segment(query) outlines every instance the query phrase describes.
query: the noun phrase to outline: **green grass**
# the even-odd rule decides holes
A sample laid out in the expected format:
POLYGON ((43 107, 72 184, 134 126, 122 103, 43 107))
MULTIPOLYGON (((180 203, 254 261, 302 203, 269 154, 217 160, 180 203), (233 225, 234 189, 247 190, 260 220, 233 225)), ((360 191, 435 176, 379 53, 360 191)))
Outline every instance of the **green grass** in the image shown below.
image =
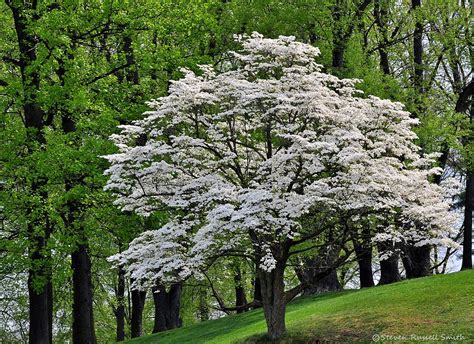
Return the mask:
MULTIPOLYGON (((356 291, 347 291, 331 293, 320 296, 299 298, 288 305, 286 315, 287 335, 279 343, 329 343, 371 342, 374 334, 381 335, 379 342, 391 342, 396 338, 398 343, 413 341, 411 335, 426 336, 436 336, 419 342, 450 342, 442 336, 463 336, 464 340, 456 342, 474 343, 474 270, 446 275, 442 275, 405 281, 399 283, 356 291), (398 337, 391 340, 388 336, 406 336, 407 340, 403 341, 398 337)), ((266 327, 261 309, 238 315, 234 315, 132 340, 129 344, 146 343, 170 343, 174 344, 189 343, 197 344, 202 343, 245 343, 266 342, 265 337, 266 327)))

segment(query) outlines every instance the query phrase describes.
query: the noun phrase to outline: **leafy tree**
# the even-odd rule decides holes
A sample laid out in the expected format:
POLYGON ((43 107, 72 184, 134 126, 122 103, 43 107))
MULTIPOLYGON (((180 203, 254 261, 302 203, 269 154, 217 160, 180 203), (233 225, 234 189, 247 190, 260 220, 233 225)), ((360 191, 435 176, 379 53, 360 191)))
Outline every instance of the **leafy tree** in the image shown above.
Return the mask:
MULTIPOLYGON (((257 263, 257 273, 260 279, 264 312, 270 338, 275 339, 285 332, 285 304, 302 290, 303 284, 285 292, 285 270, 289 258, 307 250, 306 244, 314 238, 321 238, 326 229, 348 220, 357 221, 363 215, 387 212, 396 224, 378 235, 375 240, 405 240, 417 245, 450 243, 445 236, 453 221, 439 187, 429 182, 428 177, 438 170, 427 168, 433 160, 419 155, 410 126, 417 122, 398 104, 374 97, 356 98, 355 81, 324 74, 314 60, 319 53, 318 49, 295 41, 293 37, 266 39, 255 32, 251 37, 240 37, 242 51, 230 53, 230 59, 221 63, 219 72, 208 66, 201 66, 202 77, 186 69, 184 78, 172 84, 169 95, 149 103, 153 110, 132 125, 122 126, 122 133, 113 137, 121 152, 107 157, 112 164, 107 172, 110 176, 107 188, 117 194, 116 204, 124 210, 147 216, 161 209, 170 209, 170 220, 161 229, 146 232, 132 242, 128 250, 112 259, 119 264, 126 264, 138 289, 157 282, 171 283, 185 279, 194 272, 205 269, 217 258, 234 254, 251 255, 257 263), (137 146, 133 143, 139 135, 147 135, 147 144, 137 146), (317 219, 318 226, 305 226, 304 219, 309 216, 317 219)), ((345 226, 336 226, 343 235, 345 226)))

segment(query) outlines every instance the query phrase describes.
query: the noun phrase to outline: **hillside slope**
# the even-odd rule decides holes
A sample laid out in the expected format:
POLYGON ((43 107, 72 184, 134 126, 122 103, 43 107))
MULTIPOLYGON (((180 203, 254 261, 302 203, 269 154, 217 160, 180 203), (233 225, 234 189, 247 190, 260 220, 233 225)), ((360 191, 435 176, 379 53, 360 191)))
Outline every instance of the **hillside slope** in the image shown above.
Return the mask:
MULTIPOLYGON (((440 275, 357 291, 346 291, 326 294, 322 296, 299 298, 288 306, 286 318, 288 334, 280 343, 357 342, 371 342, 373 337, 378 342, 408 342, 412 341, 431 342, 444 342, 449 341, 474 343, 474 270, 446 275, 440 275), (411 337, 413 336, 434 336, 430 337, 411 337)), ((189 343, 238 343, 265 342, 265 323, 261 309, 240 315, 235 315, 182 328, 131 340, 129 344, 146 343, 170 343, 174 344, 189 343)))

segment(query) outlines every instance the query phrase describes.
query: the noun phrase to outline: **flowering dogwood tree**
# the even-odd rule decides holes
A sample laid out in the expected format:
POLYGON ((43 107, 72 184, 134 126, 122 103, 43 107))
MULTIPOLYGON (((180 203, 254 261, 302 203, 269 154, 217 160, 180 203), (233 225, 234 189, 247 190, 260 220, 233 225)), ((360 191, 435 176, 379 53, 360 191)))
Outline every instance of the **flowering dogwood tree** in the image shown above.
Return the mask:
POLYGON ((169 212, 169 222, 161 228, 146 232, 132 242, 128 250, 112 258, 117 265, 125 265, 136 282, 135 287, 158 281, 171 283, 182 280, 208 266, 217 258, 243 251, 255 258, 262 289, 262 301, 270 338, 276 338, 285 332, 285 305, 298 289, 285 291, 284 271, 289 257, 298 252, 293 248, 316 238, 328 220, 346 214, 391 214, 398 220, 375 240, 409 240, 419 245, 447 243, 444 234, 452 224, 448 203, 444 202, 440 187, 430 183, 428 177, 437 171, 431 167, 432 159, 420 155, 411 126, 417 123, 399 104, 373 97, 360 97, 354 86, 357 80, 340 79, 322 72, 315 60, 319 53, 317 48, 298 42, 292 37, 266 38, 255 34, 236 37, 243 49, 229 54, 229 58, 216 69, 210 66, 201 66, 198 74, 183 69, 184 77, 171 85, 169 95, 148 103, 152 109, 132 125, 121 126, 121 133, 112 137, 121 152, 107 157, 112 166, 105 172, 111 177, 106 188, 116 193, 118 207, 146 216, 158 210, 169 212), (318 226, 306 227, 301 220, 308 214, 320 214, 318 226), (145 145, 135 145, 138 136, 147 138, 145 145))

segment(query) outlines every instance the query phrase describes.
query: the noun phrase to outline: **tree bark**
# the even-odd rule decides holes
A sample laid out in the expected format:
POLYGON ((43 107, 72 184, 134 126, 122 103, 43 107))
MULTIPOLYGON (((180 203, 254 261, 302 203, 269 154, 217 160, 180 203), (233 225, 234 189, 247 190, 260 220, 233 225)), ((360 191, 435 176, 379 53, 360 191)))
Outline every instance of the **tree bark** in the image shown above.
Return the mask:
POLYGON ((341 69, 344 65, 344 56, 347 44, 357 24, 360 20, 368 6, 372 0, 362 0, 356 4, 355 12, 353 14, 350 18, 344 18, 344 12, 347 11, 347 2, 340 0, 336 0, 334 5, 332 8, 333 32, 332 67, 336 70, 341 69))
POLYGON ((245 289, 243 285, 242 276, 241 271, 239 266, 237 265, 235 268, 234 280, 235 286, 235 296, 236 300, 235 305, 237 309, 237 313, 242 313, 246 311, 246 310, 243 306, 247 304, 245 289))
POLYGON ((88 244, 80 243, 75 251, 71 255, 73 275, 73 343, 82 344, 95 344, 96 342, 93 317, 93 302, 91 276, 91 264, 88 252, 88 244))
POLYGON ((373 278, 372 263, 372 248, 370 245, 370 241, 366 246, 367 243, 362 244, 357 241, 357 239, 353 239, 353 243, 359 268, 360 287, 363 288, 371 287, 375 285, 373 278))
POLYGON ((199 313, 200 321, 205 321, 209 320, 210 315, 209 312, 209 307, 207 297, 208 297, 206 288, 200 288, 199 293, 199 313))
POLYGON ((385 75, 390 75, 390 65, 387 51, 386 49, 389 43, 386 23, 387 17, 387 9, 384 1, 380 0, 374 0, 374 14, 375 22, 379 29, 382 37, 382 41, 378 47, 380 66, 381 69, 385 75))
POLYGON ((131 338, 139 337, 143 335, 143 327, 142 320, 144 307, 146 296, 146 291, 136 290, 132 290, 131 293, 132 304, 131 317, 131 338))
POLYGON ((125 270, 122 268, 118 268, 118 277, 116 294, 117 306, 115 310, 116 324, 116 342, 123 341, 125 338, 125 270))
POLYGON ((296 272, 299 279, 304 285, 303 295, 312 295, 332 291, 342 290, 337 274, 335 263, 339 256, 339 250, 331 246, 329 246, 323 249, 315 256, 311 258, 305 259, 304 264, 301 268, 298 268, 296 272))
MULTIPOLYGON (((423 25, 421 21, 417 18, 415 25, 413 40, 413 51, 414 73, 414 79, 413 79, 415 90, 420 93, 424 93, 423 80, 424 76, 423 61, 423 41, 422 43, 423 35, 423 25)), ((421 0, 412 0, 412 10, 416 12, 417 9, 421 7, 421 0)))
MULTIPOLYGON (((91 262, 89 254, 89 250, 88 239, 83 226, 82 221, 83 206, 80 199, 69 198, 65 204, 66 212, 63 217, 66 226, 75 237, 76 246, 74 250, 71 254, 71 266, 73 274, 73 318, 72 335, 73 343, 82 344, 95 344, 96 340, 93 315, 93 291, 91 275, 91 262)), ((68 109, 62 109, 61 125, 65 134, 72 134, 76 132, 76 124, 68 109)), ((75 175, 73 176, 67 176, 65 180, 65 189, 66 193, 71 192, 75 185, 83 183, 84 175, 75 175)), ((65 77, 66 71, 61 59, 57 73, 62 87, 65 85, 65 77)))
MULTIPOLYGON (((419 95, 425 94, 424 80, 423 53, 423 23, 419 18, 417 12, 421 6, 421 0, 412 0, 411 2, 413 11, 416 17, 413 39, 413 61, 414 65, 413 84, 414 88, 417 93, 416 97, 417 101, 415 115, 419 117, 423 106, 419 99, 419 95)), ((428 245, 421 247, 410 245, 405 249, 405 254, 402 260, 405 267, 407 278, 413 278, 431 275, 430 257, 431 247, 428 245)))
POLYGON ((261 308, 262 300, 261 285, 259 275, 258 277, 258 273, 255 274, 254 287, 254 294, 253 292, 254 304, 253 309, 261 308))
POLYGON ((467 175, 466 184, 465 201, 464 222, 463 249, 462 270, 468 269, 472 269, 472 228, 473 222, 472 220, 474 208, 474 173, 470 170, 467 175))
MULTIPOLYGON (((29 344, 52 344, 52 313, 53 309, 52 300, 52 274, 48 263, 49 251, 46 245, 52 230, 49 224, 43 227, 35 214, 37 205, 33 204, 29 207, 27 216, 28 220, 27 227, 29 246, 28 251, 31 267, 28 272, 29 318, 29 344)), ((37 148, 41 149, 46 142, 43 131, 44 127, 45 114, 37 101, 40 85, 40 76, 35 65, 37 59, 36 52, 36 47, 38 43, 38 38, 29 32, 30 20, 40 19, 37 15, 36 2, 14 5, 9 1, 5 3, 10 7, 17 37, 18 48, 20 53, 19 62, 22 84, 22 91, 24 97, 22 105, 27 133, 28 151, 31 155, 37 148)), ((31 194, 39 197, 42 204, 46 202, 47 192, 43 189, 47 182, 44 178, 38 178, 31 183, 31 194)))
POLYGON ((406 278, 410 279, 428 276, 432 274, 431 269, 431 263, 430 254, 431 248, 427 245, 419 247, 417 246, 411 245, 405 248, 405 254, 402 259, 403 264, 405 268, 406 274, 406 278))
MULTIPOLYGON (((472 219, 474 208, 474 167, 472 161, 469 161, 467 165, 466 179, 465 203, 463 241, 463 257, 461 270, 472 269, 472 236, 473 226, 472 219)), ((472 98, 474 94, 474 79, 467 85, 466 85, 460 93, 456 105, 455 110, 460 113, 466 112, 470 108, 470 115, 469 117, 471 128, 474 120, 474 106, 472 98)), ((464 146, 468 146, 472 142, 474 135, 471 130, 468 136, 463 142, 464 146)))
MULTIPOLYGON (((398 265, 399 259, 397 254, 392 254, 389 258, 384 260, 380 260, 380 279, 378 285, 388 284, 400 281, 401 277, 398 265)), ((378 248, 379 254, 383 253, 388 249, 393 250, 393 245, 386 243, 379 243, 378 248)))
POLYGON ((263 310, 267 326, 267 334, 270 340, 275 340, 282 336, 286 332, 285 321, 285 316, 286 304, 284 286, 284 270, 285 266, 282 262, 277 262, 276 267, 271 272, 267 272, 259 268, 258 269, 258 273, 260 280, 261 286, 263 310))
POLYGON ((160 285, 152 289, 155 309, 155 316, 153 333, 160 332, 176 328, 181 327, 180 310, 180 302, 182 287, 181 283, 172 284, 168 292, 165 287, 160 285))

